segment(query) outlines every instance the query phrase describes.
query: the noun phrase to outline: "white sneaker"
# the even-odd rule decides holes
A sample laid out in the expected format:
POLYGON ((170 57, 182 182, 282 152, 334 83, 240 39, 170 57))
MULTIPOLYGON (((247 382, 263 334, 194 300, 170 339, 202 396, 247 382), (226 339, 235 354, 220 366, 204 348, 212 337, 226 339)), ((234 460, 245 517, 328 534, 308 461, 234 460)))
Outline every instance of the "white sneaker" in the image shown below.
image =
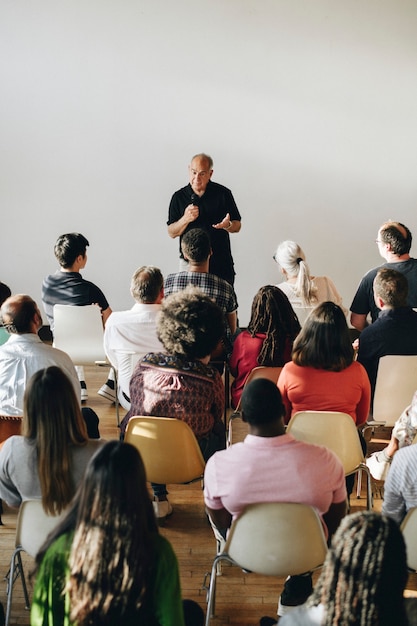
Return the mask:
POLYGON ((155 495, 154 499, 153 504, 155 515, 159 522, 163 521, 172 514, 173 510, 172 506, 168 500, 159 500, 155 495))
POLYGON ((98 391, 97 393, 111 402, 115 402, 116 400, 116 394, 115 389, 110 387, 106 382, 98 391))
POLYGON ((368 467, 373 478, 381 481, 385 481, 392 461, 392 457, 389 457, 384 450, 373 453, 369 458, 366 459, 366 464, 368 467))

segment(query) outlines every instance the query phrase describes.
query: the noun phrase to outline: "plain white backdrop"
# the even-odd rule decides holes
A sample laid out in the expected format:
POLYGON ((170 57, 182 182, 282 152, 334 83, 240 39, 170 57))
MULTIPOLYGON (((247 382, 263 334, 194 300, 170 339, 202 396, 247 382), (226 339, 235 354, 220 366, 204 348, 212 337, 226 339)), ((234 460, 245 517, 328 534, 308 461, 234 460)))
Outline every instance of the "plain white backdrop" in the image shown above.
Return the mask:
POLYGON ((242 232, 231 236, 237 274, 236 286, 241 324, 248 322, 252 297, 260 286, 281 280, 272 256, 279 241, 290 238, 302 244, 313 274, 329 274, 349 306, 362 273, 381 262, 374 242, 378 226, 389 217, 406 223, 417 238, 417 2, 410 0, 218 0, 202 4, 187 0, 0 0, 0 246, 1 254, 0 277, 16 293, 28 293, 39 302, 42 277, 56 269, 52 246, 60 233, 79 230, 90 240, 89 260, 83 275, 102 287, 114 311, 130 307, 129 283, 132 272, 141 264, 157 264, 165 274, 178 269, 178 240, 170 240, 165 226, 171 193, 188 182, 187 166, 193 153, 206 151, 214 158, 214 180, 231 188, 242 215, 242 232))

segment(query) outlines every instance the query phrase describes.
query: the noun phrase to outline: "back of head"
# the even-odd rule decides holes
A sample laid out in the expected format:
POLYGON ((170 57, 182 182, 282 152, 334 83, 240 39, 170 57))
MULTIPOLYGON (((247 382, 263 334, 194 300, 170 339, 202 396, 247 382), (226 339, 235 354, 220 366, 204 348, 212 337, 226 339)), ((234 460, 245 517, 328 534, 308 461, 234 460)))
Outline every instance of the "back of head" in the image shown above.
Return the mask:
POLYGON ((223 312, 216 303, 199 289, 194 287, 187 287, 186 289, 170 295, 162 301, 160 314, 158 319, 157 334, 168 354, 184 357, 191 360, 200 359, 211 354, 218 344, 225 331, 225 324, 223 312))
POLYGON ((5 284, 1 282, 0 283, 0 306, 2 305, 5 300, 11 296, 11 291, 9 287, 5 284))
POLYGON ((131 615, 145 602, 150 582, 149 572, 152 564, 153 544, 150 535, 157 532, 156 520, 147 487, 145 467, 139 453, 132 445, 114 440, 106 443, 90 460, 84 477, 76 496, 70 518, 76 518, 76 528, 69 561, 70 576, 67 587, 70 597, 71 621, 80 624, 100 623, 104 625, 116 623, 117 618, 123 623, 124 614, 131 615))
POLYGON ((59 264, 63 268, 71 268, 78 256, 85 256, 87 246, 90 246, 88 241, 81 233, 69 233, 60 236, 55 243, 54 250, 55 256, 59 264))
POLYGON ((333 302, 323 302, 313 309, 309 315, 300 333, 294 343, 292 359, 298 365, 333 371, 341 371, 353 363, 353 351, 345 316, 341 308, 333 302))
POLYGON ((1 306, 0 312, 2 324, 7 328, 8 332, 15 334, 19 334, 30 333, 35 315, 39 313, 37 305, 30 296, 22 294, 17 294, 6 299, 1 306))
POLYGON ((384 243, 390 244, 391 252, 396 255, 401 256, 410 252, 412 241, 412 235, 409 229, 403 223, 391 221, 385 223, 380 227, 379 234, 380 239, 384 243))
POLYGON ((163 277, 161 272, 157 267, 151 266, 142 266, 136 270, 133 276, 132 275, 130 290, 132 297, 139 303, 147 303, 151 304, 155 302, 160 295, 163 288, 163 277))
POLYGON ((285 415, 285 410, 279 389, 272 381, 264 378, 258 378, 251 381, 244 387, 240 403, 243 420, 252 425, 265 425, 279 420, 285 415))
POLYGON ((383 300, 384 304, 394 308, 406 306, 407 304, 408 288, 408 282, 405 275, 395 270, 387 268, 382 268, 378 271, 374 281, 374 291, 375 295, 383 300))
POLYGON ((375 512, 361 512, 344 517, 332 540, 322 572, 308 605, 323 603, 326 608, 326 617, 322 625, 329 626, 336 623, 363 626, 374 624, 381 626, 407 625, 403 600, 403 593, 407 580, 406 551, 403 536, 396 522, 375 512))
POLYGON ((74 494, 74 487, 71 474, 71 447, 75 445, 84 445, 87 441, 87 431, 71 381, 59 367, 52 366, 34 373, 25 390, 22 433, 36 445, 38 469, 42 495, 42 502, 46 511, 53 514, 61 512, 68 504, 74 494))
POLYGON ((280 366, 284 364, 284 353, 288 340, 294 340, 301 328, 296 315, 285 293, 276 286, 268 285, 259 289, 254 298, 252 304, 251 317, 248 326, 248 331, 253 337, 258 333, 265 333, 266 337, 258 357, 258 364, 268 366, 280 366))
POLYGON ((308 306, 317 301, 315 294, 315 289, 312 285, 309 268, 306 262, 304 253, 300 246, 295 242, 290 240, 286 240, 279 245, 274 256, 275 260, 285 272, 288 278, 297 278, 294 287, 296 295, 301 298, 303 306, 308 306))
POLYGON ((183 255, 187 260, 197 264, 205 262, 209 258, 211 251, 210 239, 206 231, 200 228, 192 228, 183 235, 181 242, 181 247, 183 255))

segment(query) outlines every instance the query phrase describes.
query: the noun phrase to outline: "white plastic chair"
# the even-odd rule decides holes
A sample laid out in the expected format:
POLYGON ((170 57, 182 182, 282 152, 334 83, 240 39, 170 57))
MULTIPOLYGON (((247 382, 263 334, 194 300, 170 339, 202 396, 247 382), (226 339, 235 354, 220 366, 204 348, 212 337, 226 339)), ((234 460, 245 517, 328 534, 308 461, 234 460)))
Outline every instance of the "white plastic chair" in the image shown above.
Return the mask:
POLYGON ((417 572, 417 507, 413 507, 408 512, 401 525, 401 530, 403 534, 406 546, 407 556, 407 562, 408 568, 414 572, 417 572))
MULTIPOLYGON (((54 307, 54 338, 53 345, 68 354, 75 365, 94 365, 110 367, 113 371, 116 391, 118 387, 117 370, 107 359, 104 349, 103 340, 103 328, 101 312, 99 306, 95 305, 77 306, 57 304, 54 307)), ((117 427, 120 423, 118 393, 116 393, 115 405, 116 411, 117 427)))
POLYGON ((17 521, 15 544, 15 548, 11 557, 9 573, 6 577, 7 581, 7 604, 6 611, 5 626, 9 626, 11 611, 13 588, 15 582, 20 575, 21 578, 26 609, 30 609, 30 604, 21 556, 22 550, 34 558, 35 558, 41 546, 42 546, 48 535, 55 527, 65 514, 64 512, 57 516, 51 516, 46 514, 42 506, 41 500, 29 500, 23 502, 20 508, 17 521))
POLYGON ((403 411, 410 403, 414 393, 417 389, 417 355, 388 355, 380 358, 379 363, 374 396, 373 409, 373 420, 384 422, 386 426, 393 426, 403 411))
POLYGON ((323 564, 327 550, 327 546, 322 523, 317 511, 311 506, 295 503, 263 503, 250 505, 232 525, 228 534, 224 550, 214 558, 211 570, 207 597, 208 603, 206 621, 207 626, 214 615, 218 564, 225 561, 251 572, 268 576, 277 576, 298 575, 317 569, 323 564))
POLYGON ((372 510, 372 496, 371 477, 369 469, 366 465, 356 426, 351 416, 345 413, 328 411, 302 411, 293 415, 287 427, 287 433, 291 433, 296 439, 310 443, 325 446, 334 452, 341 462, 346 476, 363 471, 367 474, 367 509, 372 510))

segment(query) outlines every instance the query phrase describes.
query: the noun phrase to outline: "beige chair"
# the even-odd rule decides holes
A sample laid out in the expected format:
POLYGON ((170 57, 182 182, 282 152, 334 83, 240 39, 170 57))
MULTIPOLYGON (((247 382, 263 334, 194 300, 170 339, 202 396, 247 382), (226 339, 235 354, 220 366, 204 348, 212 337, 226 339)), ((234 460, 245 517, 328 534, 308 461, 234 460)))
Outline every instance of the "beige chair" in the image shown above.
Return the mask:
POLYGON ((142 456, 148 481, 161 484, 180 484, 189 483, 203 478, 205 462, 196 438, 190 427, 183 421, 175 418, 142 416, 133 416, 128 423, 124 440, 137 448, 142 456))
POLYGON ((407 513, 401 525, 401 530, 403 534, 406 546, 407 556, 407 562, 408 568, 414 572, 417 572, 417 507, 413 507, 407 513))
POLYGON ((291 433, 295 438, 306 442, 325 446, 333 451, 342 463, 346 476, 363 471, 367 474, 367 509, 372 510, 372 496, 371 477, 369 469, 366 465, 357 430, 351 416, 345 413, 328 411, 302 411, 293 415, 287 427, 287 433, 291 433))
POLYGON ((380 358, 379 363, 374 396, 373 409, 373 420, 385 422, 385 426, 393 426, 395 422, 400 416, 403 411, 411 402, 414 393, 417 389, 417 355, 388 355, 380 358))
MULTIPOLYGON (((115 385, 117 390, 117 370, 106 358, 103 342, 103 326, 101 312, 99 306, 95 305, 78 306, 55 304, 54 309, 54 338, 53 345, 68 354, 75 365, 93 365, 109 367, 113 370, 115 385)), ((116 411, 117 427, 120 423, 118 395, 116 392, 116 399, 115 403, 116 411)))
POLYGON ((42 546, 48 535, 55 527, 65 514, 64 512, 58 516, 51 516, 45 513, 40 500, 29 500, 23 502, 20 508, 17 521, 15 543, 15 547, 11 559, 9 572, 6 577, 7 581, 7 601, 5 625, 9 625, 11 612, 13 588, 15 582, 20 575, 22 583, 25 603, 25 608, 29 610, 30 606, 25 576, 21 556, 22 550, 34 558, 35 558, 41 546, 42 546))
MULTIPOLYGON (((245 381, 245 386, 254 379, 261 378, 265 378, 277 384, 279 376, 282 370, 282 367, 277 367, 259 366, 252 369, 249 373, 245 381)), ((241 418, 240 399, 234 412, 230 416, 228 424, 227 437, 227 446, 231 445, 235 442, 233 436, 233 421, 236 420, 238 424, 242 424, 241 418)))
POLYGON ((207 597, 208 603, 206 621, 206 626, 214 616, 218 564, 225 561, 250 572, 267 576, 282 576, 302 574, 316 569, 323 564, 327 550, 327 546, 322 523, 317 511, 308 505, 295 503, 263 503, 249 505, 231 527, 223 551, 215 557, 211 570, 209 587, 206 586, 207 574, 203 586, 208 592, 207 597))

